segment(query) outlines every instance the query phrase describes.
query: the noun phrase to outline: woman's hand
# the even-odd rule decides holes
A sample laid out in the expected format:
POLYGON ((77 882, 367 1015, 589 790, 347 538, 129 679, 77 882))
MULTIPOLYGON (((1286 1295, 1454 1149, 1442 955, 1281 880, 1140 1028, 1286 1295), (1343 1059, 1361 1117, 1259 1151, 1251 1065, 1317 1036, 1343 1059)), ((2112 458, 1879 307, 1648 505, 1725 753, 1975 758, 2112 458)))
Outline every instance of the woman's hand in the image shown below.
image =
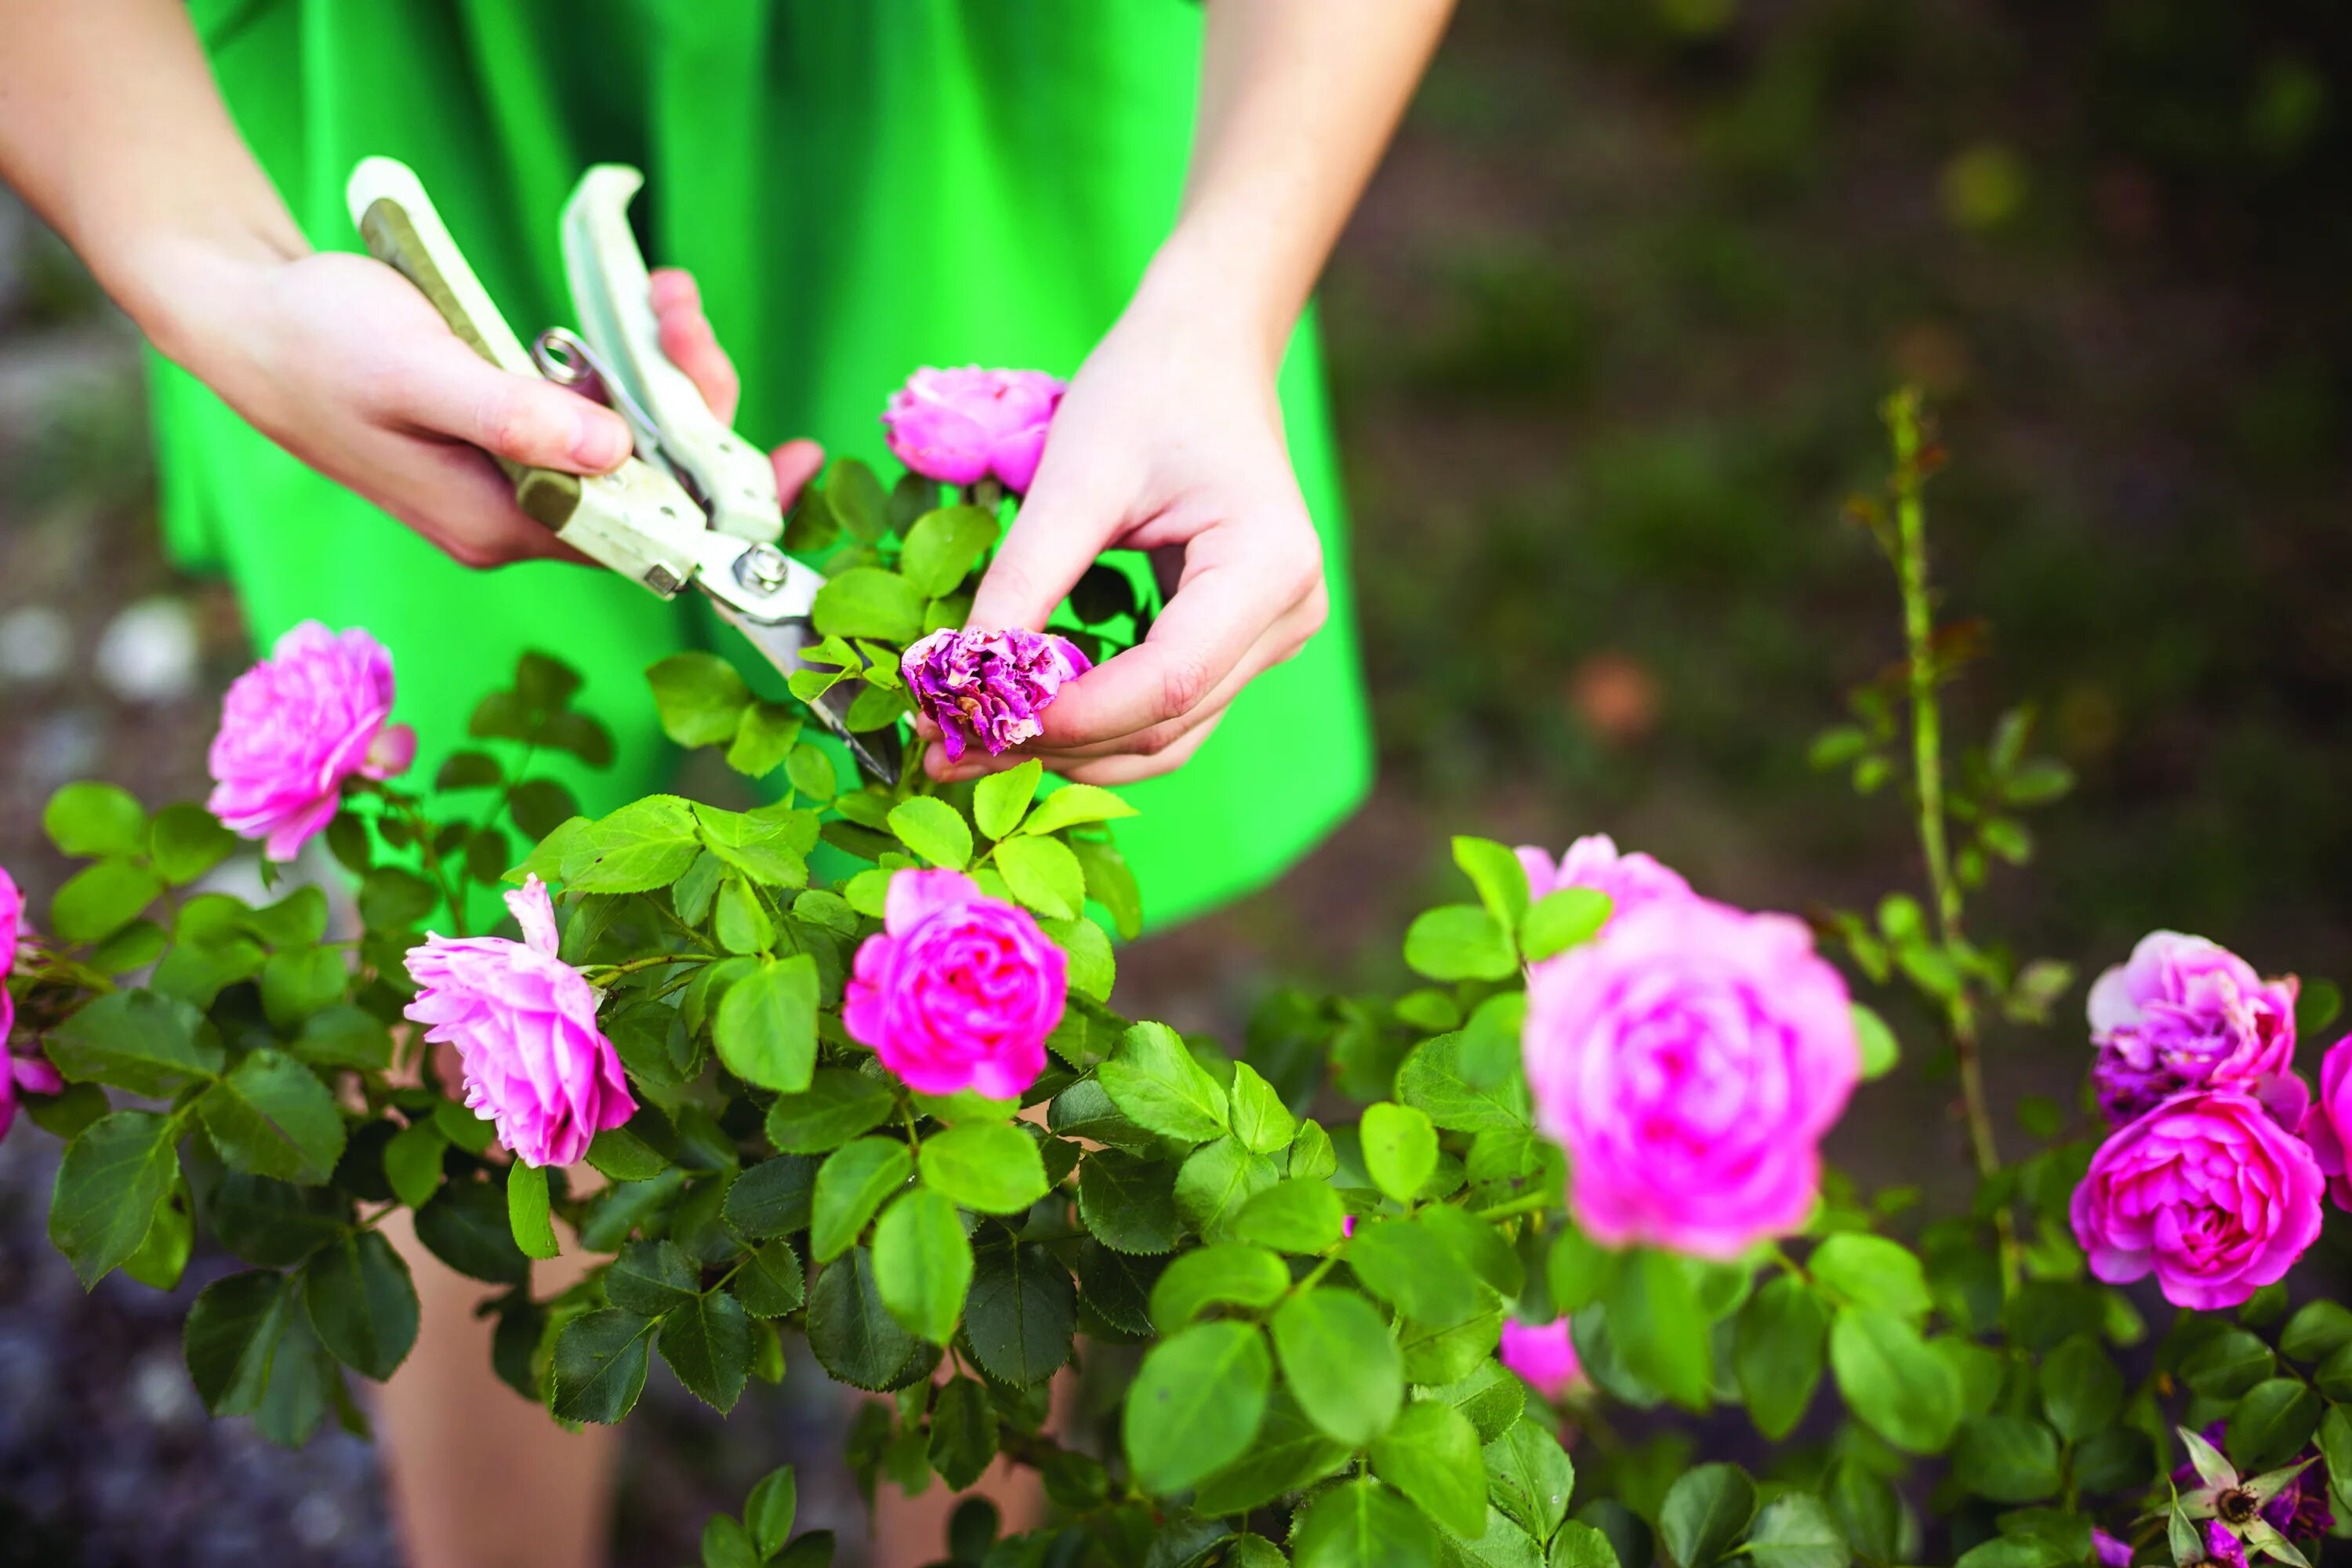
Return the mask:
MULTIPOLYGON (((373 501, 462 564, 487 568, 531 558, 585 560, 519 510, 509 482, 485 452, 528 465, 584 475, 613 470, 631 453, 629 428, 614 410, 543 379, 499 370, 457 337, 425 297, 394 269, 362 256, 315 252, 287 259, 221 267, 183 292, 158 342, 264 434, 312 468, 373 501)), ((703 314, 692 279, 676 270, 655 273, 654 301, 665 347, 722 419, 732 420, 740 383, 703 314)), ((793 442, 774 454, 786 507, 822 460, 813 443, 793 442)))
POLYGON ((925 766, 936 777, 969 777, 1038 755, 1053 771, 1077 781, 1112 785, 1175 769, 1206 740, 1237 691, 1266 669, 1292 657, 1322 624, 1328 610, 1321 549, 1289 463, 1269 357, 1255 335, 1217 331, 1208 299, 1165 273, 1151 280, 1078 372, 1056 415, 1035 482, 975 596, 970 626, 1038 628, 1103 550, 1120 547, 1151 551, 1162 583, 1175 586, 1146 640, 1065 688, 1045 713, 1041 738, 999 759, 969 754, 952 767, 934 742, 925 766))

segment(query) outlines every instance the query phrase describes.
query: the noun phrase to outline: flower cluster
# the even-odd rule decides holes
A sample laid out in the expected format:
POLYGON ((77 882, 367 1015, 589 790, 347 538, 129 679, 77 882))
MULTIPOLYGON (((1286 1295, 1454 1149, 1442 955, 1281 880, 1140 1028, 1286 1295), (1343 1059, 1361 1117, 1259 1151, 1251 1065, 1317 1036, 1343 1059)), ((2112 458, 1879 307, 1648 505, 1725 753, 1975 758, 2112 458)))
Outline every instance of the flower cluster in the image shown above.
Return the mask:
POLYGON ((337 814, 343 782, 355 774, 378 781, 404 772, 415 755, 415 736, 406 725, 388 725, 394 693, 390 653, 363 629, 336 634, 316 622, 303 622, 282 636, 270 657, 238 678, 225 697, 220 728, 209 752, 209 771, 216 783, 206 805, 223 824, 243 837, 264 840, 267 856, 277 861, 289 861, 337 814))
MULTIPOLYGON (((1606 837, 1579 840, 1549 880, 1596 889, 1620 900, 1599 938, 1532 967, 1522 1048, 1539 1126, 1568 1152, 1570 1209, 1583 1231, 1606 1246, 1652 1243, 1708 1258, 1735 1258, 1756 1241, 1801 1228, 1819 1193, 1819 1142, 1837 1119, 1860 1076, 1860 1054, 1847 990, 1837 972, 1815 953, 1809 928, 1789 915, 1748 913, 1695 895, 1679 876, 1643 855, 1620 856, 1606 837)), ((1523 865, 1539 860, 1540 851, 1521 850, 1523 865)))
POLYGON ((900 668, 918 710, 939 728, 948 758, 953 762, 976 744, 994 755, 1038 736, 1043 729, 1041 715, 1065 684, 1091 668, 1091 660, 1071 642, 1058 636, 1016 628, 1003 631, 939 629, 906 648, 900 668))
POLYGON ((1050 425, 1066 386, 1061 380, 1040 372, 972 367, 919 370, 891 396, 882 417, 891 451, 909 470, 943 483, 968 486, 992 477, 1014 495, 1028 492, 1041 459, 1050 425))

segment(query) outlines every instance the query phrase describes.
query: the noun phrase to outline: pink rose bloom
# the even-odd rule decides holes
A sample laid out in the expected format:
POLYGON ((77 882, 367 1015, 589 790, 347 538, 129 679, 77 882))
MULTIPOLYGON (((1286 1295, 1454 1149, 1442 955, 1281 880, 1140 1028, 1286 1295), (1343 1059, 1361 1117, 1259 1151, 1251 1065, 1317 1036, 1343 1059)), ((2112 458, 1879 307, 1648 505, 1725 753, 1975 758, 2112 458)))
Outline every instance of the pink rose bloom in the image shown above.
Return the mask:
POLYGON ((20 1090, 52 1095, 61 1092, 65 1084, 53 1065, 37 1054, 15 1055, 7 1050, 7 1038, 13 1024, 14 1002, 5 984, 13 968, 22 929, 23 896, 5 868, 0 868, 0 1136, 5 1136, 15 1120, 20 1090))
POLYGON ((1017 1097, 1045 1067, 1045 1039, 1063 1016, 1066 994, 1066 958, 1028 912, 1006 901, 983 897, 974 880, 956 871, 905 869, 893 876, 887 892, 885 931, 866 939, 857 951, 841 1016, 849 1035, 875 1049, 883 1064, 919 1093, 948 1094, 969 1089, 993 1100, 1017 1097))
POLYGON ((2182 1091, 2244 1087, 2252 1093, 2262 1079, 2289 1071, 2296 1042, 2294 1016, 2298 984, 2293 976, 2265 982, 2241 958, 2202 937, 2157 930, 2141 939, 2126 963, 2102 973, 2088 994, 2088 1018, 2098 1057, 2092 1071, 2102 1110, 2117 1126, 2182 1091))
POLYGON ((1538 1124, 1569 1155, 1570 1210, 1584 1233, 1608 1247, 1645 1242, 1706 1258, 1733 1259, 1758 1239, 1790 1233, 1805 1223, 1819 1188, 1818 1141, 1836 1121, 1859 1077, 1860 1055, 1843 979, 1814 952, 1807 926, 1786 914, 1751 914, 1696 898, 1654 900, 1613 918, 1602 936, 1532 968, 1522 1047, 1538 1124))
POLYGON ((940 729, 943 748, 951 763, 975 743, 995 755, 1042 733, 1042 714, 1064 684, 1092 668, 1090 659, 1075 645, 1058 635, 1016 628, 1000 632, 942 629, 919 639, 902 653, 900 670, 918 710, 940 729))
POLYGON ((0 868, 0 1046, 4 1046, 13 1024, 14 1002, 5 984, 13 969, 21 932, 25 902, 20 890, 4 868, 0 868))
POLYGON ((2218 1310, 2243 1303, 2258 1288, 2278 1281, 2320 1233, 2323 1176, 2311 1150, 2246 1092, 2221 1090, 2176 1098, 2112 1133, 2096 1153, 2072 1198, 2071 1221, 2095 1278, 2111 1284, 2129 1283, 2153 1271, 2168 1301, 2197 1310, 2218 1310))
POLYGON ((2095 1560, 2101 1568, 2128 1568, 2133 1553, 2131 1544, 2095 1526, 2092 1532, 2095 1560))
POLYGON ((221 729, 211 745, 207 766, 217 784, 206 804, 211 812, 241 837, 266 839, 265 852, 272 861, 290 861, 308 839, 326 826, 338 809, 342 784, 353 773, 380 780, 404 772, 414 759, 415 737, 407 725, 386 726, 394 694, 390 653, 362 629, 334 634, 317 622, 305 622, 284 634, 270 658, 238 678, 225 697, 221 729))
POLYGON ((1527 1325, 1515 1319, 1507 1320, 1501 1330, 1499 1358, 1505 1367, 1517 1374, 1540 1394, 1555 1401, 1582 1377, 1580 1363, 1571 1340, 1570 1321, 1563 1316, 1546 1325, 1527 1325))
POLYGON ((2352 1146, 2352 1035, 2331 1046, 2321 1065, 2319 1099, 2310 1106, 2300 1125, 2300 1133, 2312 1149, 2321 1173, 2330 1178, 2329 1192, 2339 1207, 2352 1209, 2352 1172, 2347 1172, 2347 1149, 2352 1146))
POLYGON ((1620 854, 1611 836, 1598 833, 1577 838, 1555 864, 1544 849, 1531 846, 1520 846, 1515 852, 1527 876, 1531 900, 1570 887, 1586 888, 1606 894, 1612 900, 1612 919, 1643 904, 1664 899, 1682 899, 1695 896, 1683 877, 1645 853, 1620 854))
POLYGON ((500 938, 445 939, 435 935, 406 954, 407 972, 422 989, 404 1016, 429 1026, 425 1039, 456 1046, 462 1063, 466 1105, 496 1126, 499 1142, 526 1166, 569 1165, 580 1161, 596 1133, 625 1124, 636 1110, 615 1049, 596 1026, 597 994, 581 973, 556 958, 560 942, 547 889, 535 875, 504 899, 525 933, 522 942, 500 938))
POLYGON ((1015 495, 1027 492, 1038 466, 1049 426, 1066 384, 1041 372, 971 368, 920 368, 890 397, 883 417, 891 451, 908 468, 945 484, 970 485, 992 474, 1015 495))

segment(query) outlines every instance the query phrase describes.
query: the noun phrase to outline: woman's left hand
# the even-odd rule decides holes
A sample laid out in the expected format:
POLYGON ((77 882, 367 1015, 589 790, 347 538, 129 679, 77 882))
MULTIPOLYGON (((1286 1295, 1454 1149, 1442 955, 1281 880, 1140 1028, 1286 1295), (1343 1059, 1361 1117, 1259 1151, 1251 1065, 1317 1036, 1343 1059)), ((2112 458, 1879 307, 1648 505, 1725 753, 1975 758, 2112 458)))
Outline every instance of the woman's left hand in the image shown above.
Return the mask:
POLYGON ((1175 584, 1146 639, 1065 688, 1046 711, 1040 738, 998 758, 970 753, 950 765, 931 727, 921 725, 927 771, 937 779, 968 778, 1039 756, 1052 771, 1076 781, 1114 785, 1167 773, 1190 759, 1245 684, 1297 652, 1328 613, 1321 548, 1288 459, 1272 364, 1249 331, 1221 330, 1213 279, 1196 290, 1167 279, 1152 279, 1079 370, 1056 413, 1034 484, 977 592, 968 626, 1038 629, 1103 551, 1120 547, 1152 552, 1160 581, 1175 584))

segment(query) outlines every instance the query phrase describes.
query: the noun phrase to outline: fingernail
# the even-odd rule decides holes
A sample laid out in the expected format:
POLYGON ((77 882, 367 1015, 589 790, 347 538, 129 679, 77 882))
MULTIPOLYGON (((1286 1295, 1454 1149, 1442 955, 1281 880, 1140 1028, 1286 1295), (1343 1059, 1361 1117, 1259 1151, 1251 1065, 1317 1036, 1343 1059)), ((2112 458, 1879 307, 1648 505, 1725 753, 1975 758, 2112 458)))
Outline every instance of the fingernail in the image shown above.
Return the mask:
POLYGON ((599 471, 614 468, 629 454, 631 444, 625 426, 612 413, 590 405, 582 407, 574 413, 575 429, 571 449, 572 458, 582 467, 599 471))

